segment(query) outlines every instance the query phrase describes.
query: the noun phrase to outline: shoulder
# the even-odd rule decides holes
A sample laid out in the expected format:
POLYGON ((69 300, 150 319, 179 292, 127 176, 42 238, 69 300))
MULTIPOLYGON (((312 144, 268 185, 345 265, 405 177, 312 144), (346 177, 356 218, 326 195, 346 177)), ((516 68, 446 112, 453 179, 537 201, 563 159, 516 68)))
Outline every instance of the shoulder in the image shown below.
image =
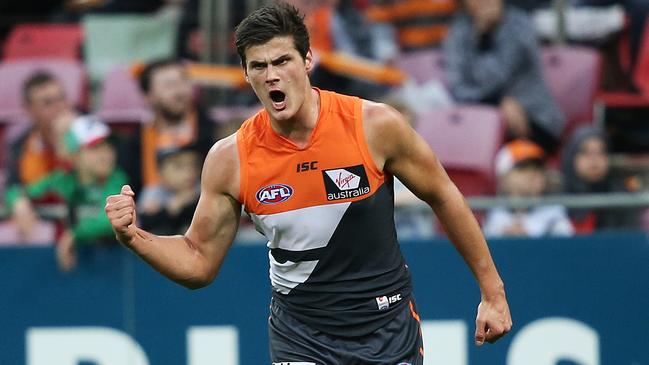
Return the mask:
POLYGON ((365 100, 362 101, 363 130, 368 148, 377 165, 381 170, 387 160, 403 153, 412 145, 414 132, 407 121, 402 114, 392 107, 386 104, 365 100))
POLYGON ((201 179, 203 186, 216 193, 225 193, 237 198, 239 186, 239 155, 237 145, 237 132, 216 142, 209 151, 205 160, 201 179))
POLYGON ((128 174, 120 167, 116 167, 110 177, 111 180, 117 183, 127 182, 129 179, 128 174))
POLYGON ((362 104, 363 124, 367 137, 377 137, 381 139, 384 137, 391 141, 395 137, 407 132, 410 130, 410 125, 402 114, 392 107, 386 104, 365 100, 363 100, 362 104))
POLYGON ((562 217, 567 217, 567 210, 564 206, 560 205, 547 205, 545 206, 540 206, 533 210, 534 215, 548 219, 554 219, 562 217))
POLYGON ((454 32, 469 30, 472 28, 472 23, 470 18, 465 11, 461 11, 452 16, 450 26, 451 30, 456 31, 454 32))
POLYGON ((532 20, 525 11, 518 9, 514 7, 506 7, 504 14, 504 22, 507 26, 507 28, 517 30, 516 35, 520 36, 531 36, 535 34, 533 25, 532 20))
POLYGON ((493 223, 494 222, 498 222, 511 219, 513 217, 513 213, 509 210, 503 207, 494 207, 496 208, 491 208, 487 213, 486 217, 486 221, 489 222, 493 223))
POLYGON ((138 203, 142 204, 140 203, 150 200, 166 201, 169 195, 169 191, 160 185, 151 185, 153 186, 148 186, 143 189, 139 196, 138 203))
POLYGON ((363 119, 366 124, 368 124, 379 127, 397 127, 407 122, 401 113, 391 106, 386 104, 367 100, 362 100, 363 119))
POLYGON ((511 6, 506 6, 504 12, 506 19, 510 19, 510 20, 519 22, 523 22, 527 25, 529 25, 530 17, 525 11, 511 6))
POLYGON ((32 128, 28 128, 19 134, 17 138, 16 138, 12 141, 7 141, 11 143, 9 148, 13 151, 18 151, 22 150, 23 147, 28 139, 32 134, 35 130, 32 128))

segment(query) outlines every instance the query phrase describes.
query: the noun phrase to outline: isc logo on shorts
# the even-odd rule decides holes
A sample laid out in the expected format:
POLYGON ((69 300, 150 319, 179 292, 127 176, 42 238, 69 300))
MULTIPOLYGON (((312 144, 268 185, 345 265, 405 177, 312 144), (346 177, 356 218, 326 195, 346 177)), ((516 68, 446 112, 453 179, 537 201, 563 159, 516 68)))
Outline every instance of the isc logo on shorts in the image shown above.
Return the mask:
POLYGON ((322 171, 328 201, 345 199, 350 198, 355 198, 370 193, 370 185, 363 165, 357 165, 348 167, 326 170, 322 171))
POLYGON ((391 297, 385 296, 377 297, 376 299, 377 305, 379 310, 385 310, 389 308, 391 303, 392 304, 402 300, 402 298, 400 293, 395 295, 389 296, 391 297))
POLYGON ((293 194, 293 189, 291 186, 283 184, 274 184, 262 188, 257 191, 256 197, 259 202, 263 204, 277 204, 285 201, 289 199, 293 194))

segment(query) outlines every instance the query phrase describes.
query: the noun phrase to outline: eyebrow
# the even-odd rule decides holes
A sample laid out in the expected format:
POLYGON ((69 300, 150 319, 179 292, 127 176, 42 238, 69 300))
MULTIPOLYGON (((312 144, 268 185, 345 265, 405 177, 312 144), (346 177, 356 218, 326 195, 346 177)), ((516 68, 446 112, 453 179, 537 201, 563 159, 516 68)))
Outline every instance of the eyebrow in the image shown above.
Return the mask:
MULTIPOLYGON (((280 56, 275 59, 271 60, 270 64, 276 65, 284 61, 292 58, 293 57, 289 54, 285 54, 280 56)), ((268 63, 264 61, 251 60, 249 64, 250 67, 264 66, 265 67, 268 63)))

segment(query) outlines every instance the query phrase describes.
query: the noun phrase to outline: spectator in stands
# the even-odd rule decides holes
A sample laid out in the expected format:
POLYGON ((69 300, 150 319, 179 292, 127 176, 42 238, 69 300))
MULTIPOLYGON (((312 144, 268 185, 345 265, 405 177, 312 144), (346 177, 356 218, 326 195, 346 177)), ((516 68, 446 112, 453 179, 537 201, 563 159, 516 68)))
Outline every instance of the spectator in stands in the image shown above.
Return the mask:
POLYGON ((160 182, 156 160, 159 151, 171 148, 194 144, 199 152, 202 161, 216 139, 215 125, 200 108, 194 104, 192 87, 183 64, 175 60, 158 60, 148 64, 141 73, 139 79, 140 86, 150 104, 154 114, 154 119, 149 123, 145 124, 142 128, 133 138, 121 155, 121 165, 127 169, 136 189, 141 186, 150 186, 160 182))
MULTIPOLYGON (((498 180, 499 193, 504 196, 514 198, 537 198, 543 196, 547 186, 547 178, 544 163, 544 152, 541 147, 531 142, 523 140, 515 140, 505 145, 497 154, 495 163, 498 180)), ((559 205, 543 205, 528 209, 510 209, 501 207, 493 208, 488 212, 483 229, 486 236, 497 237, 508 236, 539 237, 549 235, 555 235, 564 236, 573 234, 573 229, 565 208, 559 205)))
POLYGON ((59 239, 57 247, 57 257, 60 268, 65 271, 73 269, 76 264, 76 247, 103 242, 114 242, 114 234, 104 210, 106 196, 117 193, 128 180, 126 174, 116 166, 116 154, 114 148, 108 139, 110 135, 109 127, 94 117, 82 116, 74 120, 64 137, 73 162, 73 170, 58 169, 35 182, 21 186, 15 185, 8 190, 6 198, 7 204, 13 215, 13 220, 19 224, 23 221, 33 222, 35 215, 32 201, 47 195, 55 195, 65 202, 69 212, 69 225, 59 239))
POLYGON ((623 6, 627 16, 630 21, 631 41, 631 52, 632 62, 636 61, 642 42, 643 33, 645 28, 646 21, 649 16, 649 1, 645 0, 572 0, 573 3, 578 6, 609 6, 619 4, 623 6))
POLYGON ((25 108, 31 121, 31 127, 11 145, 8 158, 8 185, 19 184, 27 184, 37 181, 52 171, 59 163, 56 152, 58 137, 55 121, 64 115, 74 113, 71 102, 68 100, 62 83, 49 73, 40 71, 33 74, 25 83, 22 90, 25 108))
MULTIPOLYGON (((561 170, 563 177, 564 192, 572 194, 580 194, 616 192, 634 192, 640 189, 639 179, 635 176, 630 176, 623 178, 618 178, 611 172, 608 153, 607 144, 603 133, 598 129, 588 126, 584 126, 575 131, 566 145, 562 154, 561 170)), ((633 209, 616 209, 595 210, 587 209, 570 209, 569 214, 577 233, 590 233, 595 230, 606 229, 615 229, 637 227, 639 223, 639 212, 633 209)))
POLYGON ((200 174, 201 162, 199 153, 190 146, 158 151, 157 157, 160 176, 160 183, 144 188, 138 203, 138 218, 143 228, 153 233, 165 235, 183 234, 191 222, 200 194, 200 174))
MULTIPOLYGON (((318 52, 328 53, 335 52, 349 55, 383 64, 391 63, 395 60, 398 50, 392 33, 384 25, 371 23, 365 16, 360 6, 352 0, 328 0, 315 5, 308 1, 297 1, 299 8, 307 10, 305 22, 309 30, 312 41, 312 47, 318 52)), ((322 67, 317 67, 313 72, 311 78, 313 84, 321 88, 358 96, 365 98, 379 98, 387 92, 388 88, 372 82, 365 81, 361 72, 355 77, 343 76, 322 67)))
POLYGON ((499 106, 507 124, 507 130, 510 138, 528 138, 540 145, 547 152, 551 153, 556 149, 565 125, 565 119, 544 81, 538 53, 538 47, 532 23, 523 11, 504 6, 502 0, 464 0, 464 9, 453 24, 448 38, 445 43, 445 50, 449 87, 452 95, 459 103, 487 103, 499 106))
POLYGON ((448 32, 448 25, 457 9, 458 5, 456 0, 374 0, 366 13, 368 18, 374 22, 392 24, 396 29, 398 43, 401 50, 405 52, 440 47, 448 32))

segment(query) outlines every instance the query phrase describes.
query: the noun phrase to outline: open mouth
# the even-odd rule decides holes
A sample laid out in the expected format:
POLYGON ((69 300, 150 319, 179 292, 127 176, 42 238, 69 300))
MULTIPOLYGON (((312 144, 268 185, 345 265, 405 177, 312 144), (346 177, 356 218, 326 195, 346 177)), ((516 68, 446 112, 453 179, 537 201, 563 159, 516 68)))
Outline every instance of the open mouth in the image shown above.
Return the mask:
POLYGON ((270 91, 269 95, 272 101, 273 107, 277 110, 283 110, 286 106, 286 96, 284 92, 277 90, 273 90, 271 91, 270 91))

